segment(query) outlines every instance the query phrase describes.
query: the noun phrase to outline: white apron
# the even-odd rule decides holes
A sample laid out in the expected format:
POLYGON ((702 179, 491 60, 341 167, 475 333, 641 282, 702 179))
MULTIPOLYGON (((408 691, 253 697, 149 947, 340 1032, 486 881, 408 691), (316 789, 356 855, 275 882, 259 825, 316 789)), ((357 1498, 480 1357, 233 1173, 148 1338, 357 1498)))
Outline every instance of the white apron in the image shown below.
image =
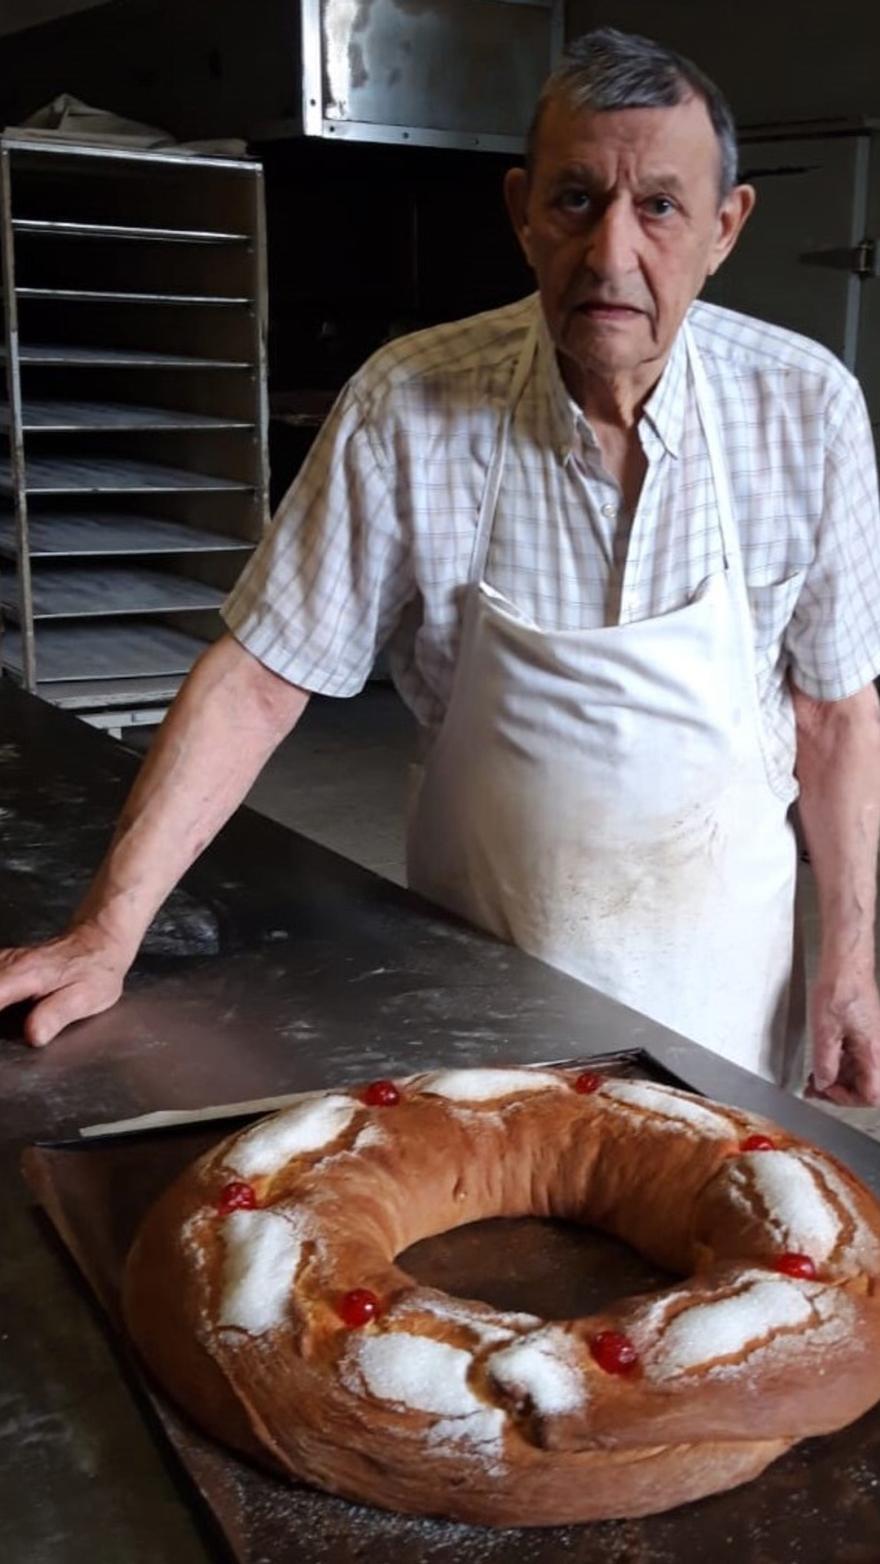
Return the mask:
POLYGON ((460 648, 448 710, 428 760, 409 826, 409 884, 432 900, 752 1071, 781 1080, 786 1069, 797 852, 787 812, 797 788, 774 786, 765 760, 751 617, 728 476, 712 394, 688 326, 684 326, 691 381, 711 463, 725 566, 681 609, 644 621, 582 631, 544 631, 483 580, 512 418, 536 350, 534 332, 523 350, 501 424, 477 527, 460 648))

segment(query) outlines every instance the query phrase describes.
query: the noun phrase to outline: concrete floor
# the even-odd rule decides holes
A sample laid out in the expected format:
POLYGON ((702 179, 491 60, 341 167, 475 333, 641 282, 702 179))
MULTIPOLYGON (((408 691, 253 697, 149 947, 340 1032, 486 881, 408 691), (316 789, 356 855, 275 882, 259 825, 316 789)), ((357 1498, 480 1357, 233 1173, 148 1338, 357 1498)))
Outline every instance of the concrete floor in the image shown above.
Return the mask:
POLYGON ((246 801, 257 810, 395 882, 405 884, 405 826, 408 768, 415 746, 415 724, 390 685, 374 681, 353 700, 313 699, 294 734, 277 749, 246 801))
MULTIPOLYGON (((414 750, 415 729, 411 718, 389 684, 374 682, 354 700, 313 700, 295 734, 281 745, 251 792, 248 802, 259 811, 401 885, 405 880, 405 822, 409 764, 414 750)), ((818 917, 814 884, 808 867, 803 867, 801 888, 807 972, 815 968, 818 945, 818 917)), ((880 1140, 880 1110, 842 1110, 827 1109, 880 1140)))

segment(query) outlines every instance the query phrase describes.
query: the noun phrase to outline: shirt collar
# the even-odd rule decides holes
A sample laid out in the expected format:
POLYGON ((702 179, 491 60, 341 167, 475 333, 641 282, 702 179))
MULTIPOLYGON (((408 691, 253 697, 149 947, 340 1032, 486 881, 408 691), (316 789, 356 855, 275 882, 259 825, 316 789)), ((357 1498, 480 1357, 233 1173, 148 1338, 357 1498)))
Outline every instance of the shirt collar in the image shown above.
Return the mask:
MULTIPOLYGON (((580 437, 593 447, 597 445, 595 436, 583 412, 570 396, 560 372, 555 350, 542 310, 538 303, 538 362, 548 399, 552 441, 560 460, 567 461, 580 437)), ((643 416, 669 453, 675 457, 679 456, 685 419, 688 379, 686 346, 683 332, 680 328, 660 379, 645 404, 643 416)))

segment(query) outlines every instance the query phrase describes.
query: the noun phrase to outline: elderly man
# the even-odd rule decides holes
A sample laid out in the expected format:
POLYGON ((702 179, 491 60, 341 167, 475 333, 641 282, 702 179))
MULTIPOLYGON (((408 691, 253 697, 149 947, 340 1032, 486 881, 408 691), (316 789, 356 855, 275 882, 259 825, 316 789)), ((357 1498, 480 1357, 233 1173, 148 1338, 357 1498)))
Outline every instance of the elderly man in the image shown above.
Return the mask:
POLYGON ((409 833, 410 883, 437 901, 753 1070, 781 1079, 790 1065, 796 852, 789 812, 796 795, 819 889, 823 944, 813 1002, 813 1088, 838 1102, 880 1103, 880 1004, 874 976, 874 904, 880 782, 880 723, 873 680, 880 671, 880 537, 873 448, 862 397, 852 377, 821 347, 778 328, 693 301, 732 249, 755 201, 752 188, 738 183, 733 120, 717 89, 688 61, 646 40, 603 29, 576 42, 544 89, 530 134, 526 168, 508 173, 505 197, 539 293, 523 302, 409 337, 381 350, 348 385, 226 609, 227 635, 206 653, 183 688, 130 797, 108 856, 71 929, 48 946, 2 956, 0 1003, 33 998, 27 1040, 42 1045, 69 1022, 113 1003, 150 918, 177 879, 229 815, 312 694, 355 695, 386 641, 397 685, 425 731, 425 767, 409 833))

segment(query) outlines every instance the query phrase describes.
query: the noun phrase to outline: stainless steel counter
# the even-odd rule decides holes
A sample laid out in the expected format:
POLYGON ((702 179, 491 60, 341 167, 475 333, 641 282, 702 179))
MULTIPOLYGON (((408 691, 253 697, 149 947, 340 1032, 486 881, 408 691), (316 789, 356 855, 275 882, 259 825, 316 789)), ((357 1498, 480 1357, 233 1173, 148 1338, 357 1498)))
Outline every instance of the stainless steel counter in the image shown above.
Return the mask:
MULTIPOLYGON (((241 810, 170 900, 151 931, 123 1001, 108 1014, 76 1027, 45 1051, 33 1052, 16 1040, 21 1018, 11 1011, 0 1022, 0 1213, 5 1241, 0 1322, 0 1390, 4 1444, 0 1484, 4 1560, 12 1564, 195 1564, 216 1557, 134 1404, 88 1299, 33 1214, 18 1171, 20 1148, 29 1141, 75 1134, 80 1125, 149 1111, 237 1100, 409 1071, 441 1063, 529 1062, 640 1046, 697 1089, 766 1114, 833 1150, 880 1193, 880 1149, 875 1143, 568 978, 445 917, 410 895, 247 810, 241 810)), ((77 900, 107 839, 137 762, 113 741, 3 682, 0 690, 0 945, 23 943, 57 931, 77 900)))

